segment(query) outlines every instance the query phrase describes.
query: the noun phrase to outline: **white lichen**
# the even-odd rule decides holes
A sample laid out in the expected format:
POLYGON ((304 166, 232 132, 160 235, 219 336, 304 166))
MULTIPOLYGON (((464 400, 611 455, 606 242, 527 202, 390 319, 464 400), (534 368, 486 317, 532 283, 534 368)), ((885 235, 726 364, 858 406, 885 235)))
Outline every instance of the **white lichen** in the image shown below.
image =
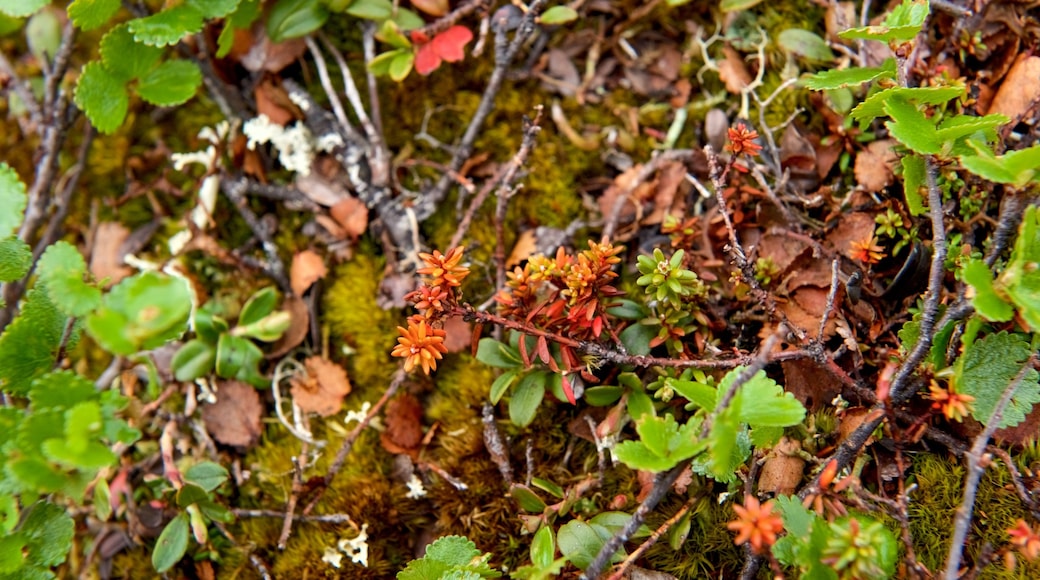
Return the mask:
POLYGON ((316 149, 314 139, 310 131, 302 123, 297 122, 287 128, 272 122, 266 115, 261 115, 245 123, 243 127, 243 133, 247 138, 247 147, 253 151, 259 145, 268 143, 272 144, 279 154, 279 162, 287 169, 298 173, 303 176, 309 176, 316 149))
POLYGON ((406 484, 409 490, 405 497, 412 499, 418 499, 426 496, 427 492, 424 487, 422 482, 417 475, 413 473, 410 480, 406 484))
POLYGON ((368 523, 362 525, 361 529, 356 537, 352 539, 343 539, 338 542, 338 546, 341 551, 354 562, 366 567, 368 566, 368 546, 367 542, 368 538, 367 529, 368 523))
POLYGON ((342 566, 343 553, 332 547, 327 547, 324 552, 322 559, 323 562, 330 564, 334 568, 338 569, 342 566))
POLYGON ((366 401, 358 411, 348 411, 344 418, 344 424, 348 424, 355 421, 361 422, 369 412, 371 408, 371 403, 366 401))

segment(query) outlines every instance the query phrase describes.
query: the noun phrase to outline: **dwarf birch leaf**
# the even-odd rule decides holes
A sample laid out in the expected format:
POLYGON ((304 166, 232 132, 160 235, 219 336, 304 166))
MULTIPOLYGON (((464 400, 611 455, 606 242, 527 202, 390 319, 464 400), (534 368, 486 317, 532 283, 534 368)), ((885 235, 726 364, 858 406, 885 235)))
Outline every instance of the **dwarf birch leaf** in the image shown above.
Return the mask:
POLYGON ((30 16, 45 6, 50 4, 49 0, 0 0, 0 12, 16 18, 30 16))
POLYGON ((199 11, 205 19, 215 19, 222 18, 235 11, 240 4, 240 0, 187 0, 186 4, 190 5, 199 11))
POLYGON ((185 60, 170 60, 163 63, 141 78, 136 90, 142 98, 150 103, 160 106, 171 106, 180 104, 185 102, 194 96, 202 81, 201 71, 195 63, 185 60))
POLYGON ((801 84, 812 90, 820 90, 835 89, 858 85, 880 79, 887 78, 894 78, 896 73, 894 59, 887 59, 881 67, 855 67, 843 69, 833 69, 820 72, 802 79, 801 84))
POLYGON ((922 191, 926 186, 926 164, 923 157, 916 155, 906 155, 900 160, 903 168, 904 194, 908 210, 912 216, 919 216, 926 213, 922 191))
POLYGON ((116 79, 124 82, 141 77, 147 73, 156 66, 163 52, 161 48, 147 45, 136 41, 127 24, 122 24, 110 30, 102 39, 100 46, 100 55, 105 68, 116 79))
POLYGON ((391 17, 393 12, 394 6, 390 0, 355 0, 346 8, 346 13, 359 18, 378 21, 382 21, 391 17))
MULTIPOLYGON (((44 285, 38 284, 27 293, 18 317, 8 325, 0 336, 0 384, 5 392, 21 395, 28 393, 33 379, 48 372, 53 368, 57 352, 68 320, 52 302, 44 285)), ((69 349, 76 343, 72 340, 69 349)), ((77 338, 78 334, 74 333, 73 338, 77 338)))
MULTIPOLYGON (((974 397, 972 416, 981 423, 988 424, 998 401, 1009 384, 1017 375, 1031 354, 1030 344, 1020 335, 1002 332, 991 334, 970 344, 958 361, 954 382, 956 392, 969 395, 974 397)), ((1029 369, 998 423, 999 428, 1014 426, 1023 421, 1035 403, 1040 402, 1040 386, 1037 382, 1039 374, 1033 369, 1029 369)))
POLYGON ((86 272, 86 263, 79 251, 68 242, 60 241, 49 246, 40 259, 38 266, 39 279, 47 285, 54 302, 65 315, 72 317, 81 317, 87 315, 101 302, 101 292, 97 287, 87 284, 83 279, 86 272))
POLYGON ((119 0, 74 0, 68 7, 67 13, 69 17, 76 26, 84 30, 91 30, 99 27, 108 22, 120 8, 121 4, 119 0))
POLYGON ((830 61, 834 59, 834 54, 824 40, 815 33, 803 29, 791 28, 781 32, 777 39, 778 45, 784 50, 796 56, 813 61, 830 61))
POLYGON ((852 110, 851 115, 858 122, 862 124, 886 114, 884 104, 896 96, 919 105, 933 105, 945 103, 952 99, 962 96, 965 92, 965 87, 940 87, 916 87, 912 88, 896 87, 883 90, 873 94, 852 110))
POLYGON ((74 522, 64 508, 42 500, 30 508, 20 529, 20 534, 26 538, 27 560, 33 564, 45 567, 53 567, 62 564, 66 559, 71 548, 74 531, 74 522))
POLYGON ((187 35, 199 32, 203 25, 203 14, 194 6, 187 4, 182 4, 150 16, 130 21, 128 25, 136 40, 148 45, 161 47, 176 44, 187 35))
POLYGON ((993 284, 993 275, 989 267, 982 260, 972 259, 967 262, 963 269, 964 281, 973 288, 974 294, 971 298, 972 304, 978 313, 988 320, 993 321, 1005 322, 1011 320, 1014 315, 1014 309, 995 292, 993 284))
POLYGON ((27 203, 27 196, 26 189, 15 170, 3 162, 0 162, 0 206, 6 209, 0 213, 0 238, 4 238, 14 232, 20 226, 27 203))
POLYGON ((911 150, 921 155, 930 154, 934 155, 943 152, 943 142, 938 138, 937 131, 932 121, 926 117, 915 105, 900 97, 894 96, 884 103, 884 110, 893 120, 885 123, 891 135, 911 150))
MULTIPOLYGON (((739 400, 737 420, 753 427, 785 427, 799 424, 804 419, 806 411, 803 405, 790 393, 785 392, 776 382, 766 376, 764 371, 759 371, 737 391, 734 401, 739 400)), ((719 391, 724 393, 728 386, 727 378, 734 377, 740 372, 741 366, 728 373, 719 386, 719 391)))
POLYGON ((129 104, 129 100, 125 84, 108 72, 100 61, 94 61, 85 65, 75 91, 75 103, 87 116, 95 127, 102 133, 112 133, 121 125, 126 116, 129 104))
POLYGON ((0 282, 8 282, 20 279, 28 272, 32 262, 32 250, 28 245, 17 237, 12 236, 5 239, 0 239, 0 282))

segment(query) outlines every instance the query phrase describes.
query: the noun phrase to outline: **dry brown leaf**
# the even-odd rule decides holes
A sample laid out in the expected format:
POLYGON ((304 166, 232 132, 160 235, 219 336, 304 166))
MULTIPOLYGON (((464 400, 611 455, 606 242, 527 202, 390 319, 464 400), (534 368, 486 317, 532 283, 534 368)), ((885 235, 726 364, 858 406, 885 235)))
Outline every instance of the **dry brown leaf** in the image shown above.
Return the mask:
MULTIPOLYGON (((787 316, 789 321, 804 330, 809 337, 814 339, 818 336, 819 324, 826 306, 827 289, 810 286, 804 286, 792 292, 789 300, 781 304, 781 308, 787 316)), ((832 316, 828 321, 824 331, 826 336, 831 336, 835 331, 835 323, 832 316)))
POLYGON ((381 443, 386 450, 392 453, 398 454, 402 453, 412 455, 416 455, 422 440, 423 432, 421 422, 423 411, 422 406, 416 397, 408 393, 404 393, 390 401, 387 405, 385 415, 386 430, 380 436, 381 443))
POLYGON ((783 168, 790 168, 794 173, 809 174, 815 174, 817 162, 815 149, 809 139, 802 135, 797 128, 792 125, 785 130, 780 142, 780 160, 783 168))
POLYGON ((281 310, 289 312, 290 316, 290 326, 273 346, 271 352, 266 355, 266 359, 278 359, 303 342, 309 332, 310 320, 310 314, 306 304, 299 296, 287 296, 282 304, 281 310))
POLYGON ((352 196, 340 180, 328 178, 322 175, 320 171, 313 171, 305 176, 298 175, 294 183, 298 190, 320 206, 331 207, 352 196))
POLYGON ((505 264, 506 268, 511 268, 526 260, 537 251, 537 235, 535 229, 530 229, 521 233, 516 242, 505 264))
POLYGON ((90 269, 93 276, 99 280, 107 279, 109 285, 114 285, 131 274, 134 270, 124 265, 124 256, 121 251, 121 247, 130 235, 130 231, 118 222, 102 222, 98 226, 95 234, 90 261, 90 269))
POLYGON ((865 212, 852 212, 841 216, 837 226, 825 237, 824 244, 852 260, 852 242, 859 242, 870 239, 873 235, 875 224, 874 214, 865 212))
POLYGON ((725 83, 725 88, 731 93, 738 94, 752 82, 752 77, 739 53, 733 48, 727 46, 723 48, 724 55, 724 59, 718 62, 718 70, 720 78, 725 83))
POLYGON ((306 375, 294 378, 291 382, 291 393, 294 401, 304 412, 313 412, 326 417, 337 413, 340 409, 344 397, 352 390, 346 371, 343 367, 320 356, 312 356, 305 360, 306 375))
POLYGON ((446 336, 443 343, 449 353, 468 351, 470 349, 472 336, 472 326, 461 317, 455 316, 445 320, 443 328, 446 332, 446 336))
POLYGON ((989 114, 1002 114, 1013 120, 1021 118, 1040 96, 1040 56, 1022 54, 1014 63, 997 91, 987 112, 989 114))
POLYGON ((805 406, 810 412, 829 407, 832 401, 841 391, 841 386, 837 379, 821 365, 810 359, 797 359, 782 362, 785 390, 789 392, 805 406))
POLYGON ((355 240, 365 233, 368 225, 369 211, 363 202, 356 197, 350 196, 331 207, 330 214, 343 229, 344 233, 352 239, 355 240))
POLYGON ((284 126, 296 118, 297 107, 291 102, 286 91, 269 78, 265 78, 262 82, 258 84, 254 92, 257 106, 257 114, 264 114, 274 123, 284 126))
POLYGON ((796 259, 809 249, 809 244, 793 237, 779 234, 766 233, 756 246, 760 258, 771 260, 782 274, 786 272, 796 259))
POLYGON ((261 433, 261 420, 263 409, 257 390, 250 385, 239 381, 230 380, 218 383, 217 403, 204 405, 202 409, 202 417, 205 422, 207 430, 214 439, 222 444, 239 447, 250 447, 258 441, 261 433))
POLYGON ((878 192, 892 183, 894 179, 893 167, 899 158, 895 152, 896 140, 886 139, 870 143, 865 149, 857 154, 855 162, 854 174, 857 181, 867 192, 878 192))
POLYGON ((771 456, 764 462, 759 477, 758 486, 759 492, 771 492, 784 495, 790 495, 794 493, 802 479, 806 461, 796 454, 802 449, 799 441, 783 437, 774 448, 771 456))
POLYGON ((601 213, 606 219, 610 219, 620 196, 628 193, 623 204, 619 215, 621 224, 625 222, 634 214, 636 205, 642 209, 642 201, 652 196, 654 185, 653 180, 645 181, 630 191, 643 169, 643 164, 637 164, 617 176, 612 183, 599 198, 598 202, 601 213))
POLYGON ((252 72, 268 71, 275 74, 290 65, 304 53, 306 49, 305 41, 301 38, 297 38, 278 43, 274 43, 267 37, 264 24, 260 20, 252 29, 254 41, 248 52, 241 57, 240 61, 243 67, 252 72))
POLYGON ((661 223, 666 215, 671 212, 674 206, 684 200, 685 193, 690 186, 686 181, 687 170, 683 162, 675 161, 663 165, 659 171, 655 184, 653 206, 651 213, 640 222, 644 225, 652 225, 661 223))
POLYGON ((321 256, 312 250, 307 249, 293 256, 290 275, 292 292, 297 296, 301 296, 314 282, 325 277, 328 271, 321 256))

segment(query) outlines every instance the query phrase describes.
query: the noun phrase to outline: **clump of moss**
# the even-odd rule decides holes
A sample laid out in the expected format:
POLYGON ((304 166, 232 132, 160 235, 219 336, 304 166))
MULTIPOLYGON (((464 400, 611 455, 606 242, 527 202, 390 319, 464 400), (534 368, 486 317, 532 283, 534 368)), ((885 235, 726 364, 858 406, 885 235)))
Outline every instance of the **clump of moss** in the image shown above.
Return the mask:
MULTIPOLYGON (((690 533, 678 550, 673 550, 666 541, 659 542, 648 550, 646 559, 649 569, 672 574, 681 580, 714 577, 738 577, 745 558, 744 551, 733 543, 734 536, 724 525, 735 517, 728 503, 721 506, 711 495, 705 495, 693 506, 690 533)), ((685 500, 673 496, 661 503, 646 523, 653 530, 680 509, 685 500)))

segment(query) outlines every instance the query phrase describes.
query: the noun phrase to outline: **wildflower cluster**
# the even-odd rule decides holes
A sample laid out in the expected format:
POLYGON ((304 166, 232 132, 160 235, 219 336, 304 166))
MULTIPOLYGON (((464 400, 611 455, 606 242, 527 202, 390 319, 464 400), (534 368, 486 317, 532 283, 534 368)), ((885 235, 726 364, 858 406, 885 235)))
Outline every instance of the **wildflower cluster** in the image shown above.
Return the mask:
POLYGON ((461 264, 463 253, 462 247, 456 247, 443 254, 436 250, 431 254, 423 253, 419 254, 425 265, 416 272, 425 277, 420 287, 406 296, 407 300, 412 301, 419 312, 407 318, 407 327, 398 327, 399 335, 398 342, 391 354, 405 359, 405 370, 409 372, 417 366, 421 366, 426 375, 436 368, 436 363, 447 350, 444 341, 446 334, 442 327, 443 321, 450 313, 451 308, 458 304, 460 283, 469 273, 469 269, 461 264))
POLYGON ((677 250, 668 260, 660 249, 655 249, 653 257, 642 255, 638 257, 638 268, 641 276, 637 281, 637 285, 645 287, 645 293, 651 297, 651 307, 656 319, 650 321, 660 326, 657 336, 651 340, 650 347, 657 346, 663 343, 674 353, 681 353, 683 349, 682 337, 694 329, 694 321, 705 325, 708 321, 697 311, 689 307, 689 302, 702 299, 706 296, 706 287, 694 272, 683 268, 684 250, 677 250))
POLYGON ((738 533, 734 541, 738 545, 749 543, 754 553, 761 554, 770 548, 777 541, 777 534, 783 531, 783 521, 780 516, 772 512, 773 501, 769 501, 762 505, 756 497, 750 495, 745 497, 744 506, 734 505, 733 509, 737 514, 737 519, 728 523, 727 528, 738 533))
POLYGON ((952 389, 947 389, 942 387, 933 379, 929 387, 930 397, 933 402, 932 409, 941 413, 949 420, 960 422, 971 413, 974 400, 973 396, 956 392, 952 389))

